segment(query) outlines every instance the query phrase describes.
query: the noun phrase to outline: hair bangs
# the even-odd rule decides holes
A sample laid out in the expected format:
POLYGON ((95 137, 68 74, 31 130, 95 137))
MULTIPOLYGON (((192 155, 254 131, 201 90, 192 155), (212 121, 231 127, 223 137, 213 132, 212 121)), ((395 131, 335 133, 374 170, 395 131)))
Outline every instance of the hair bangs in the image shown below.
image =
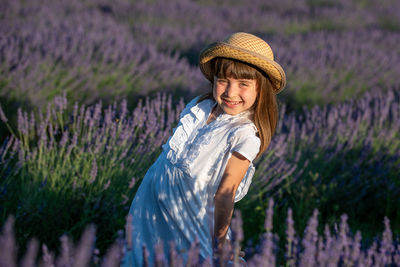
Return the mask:
POLYGON ((261 74, 253 67, 249 66, 249 65, 237 60, 231 59, 220 58, 216 58, 214 64, 214 72, 217 77, 221 78, 225 78, 230 77, 236 79, 258 79, 261 74))

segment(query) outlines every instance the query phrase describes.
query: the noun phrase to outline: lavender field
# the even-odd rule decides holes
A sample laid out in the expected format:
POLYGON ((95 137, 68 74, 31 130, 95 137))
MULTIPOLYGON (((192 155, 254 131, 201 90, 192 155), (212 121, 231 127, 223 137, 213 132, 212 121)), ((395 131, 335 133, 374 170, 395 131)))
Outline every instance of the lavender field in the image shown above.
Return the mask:
MULTIPOLYGON (((241 245, 250 266, 399 266, 400 202, 400 83, 398 79, 400 72, 400 2, 396 0, 300 0, 242 1, 175 0, 167 1, 94 0, 42 1, 5 0, 0 3, 0 217, 0 266, 45 266, 117 266, 130 240, 124 240, 126 214, 142 177, 157 156, 178 120, 179 113, 191 98, 207 90, 209 85, 198 69, 197 56, 204 46, 238 30, 253 33, 268 41, 287 74, 288 86, 278 97, 280 104, 280 122, 269 149, 255 163, 257 171, 248 195, 236 205, 241 214, 232 225, 236 233, 233 249, 241 245)), ((166 265, 169 258, 178 260, 170 266, 180 266, 179 256, 157 255, 157 267, 166 265)), ((196 245, 193 243, 191 266, 209 266, 196 260, 196 245)))

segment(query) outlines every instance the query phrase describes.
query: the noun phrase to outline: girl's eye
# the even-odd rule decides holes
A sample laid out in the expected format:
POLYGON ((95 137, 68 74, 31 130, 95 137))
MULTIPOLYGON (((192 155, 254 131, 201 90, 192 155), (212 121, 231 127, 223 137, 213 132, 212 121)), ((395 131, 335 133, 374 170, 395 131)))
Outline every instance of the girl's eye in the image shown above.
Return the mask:
POLYGON ((239 84, 241 85, 239 86, 248 87, 249 85, 250 84, 243 82, 239 84))
POLYGON ((220 83, 225 83, 228 81, 224 79, 218 79, 217 82, 220 83))

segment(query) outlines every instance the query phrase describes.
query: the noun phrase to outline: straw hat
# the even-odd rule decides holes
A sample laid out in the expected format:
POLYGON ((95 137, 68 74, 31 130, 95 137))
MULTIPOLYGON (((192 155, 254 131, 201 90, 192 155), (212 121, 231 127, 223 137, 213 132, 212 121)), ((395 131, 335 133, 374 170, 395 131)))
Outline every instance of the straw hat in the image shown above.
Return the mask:
POLYGON ((199 62, 201 71, 209 81, 213 82, 213 75, 210 64, 211 60, 216 57, 220 57, 236 59, 246 63, 248 63, 257 67, 264 71, 270 79, 274 87, 274 93, 276 94, 285 88, 286 80, 285 74, 282 68, 278 63, 274 61, 274 56, 271 48, 265 41, 254 35, 242 32, 238 32, 231 35, 221 42, 214 43, 207 47, 201 52, 199 62))

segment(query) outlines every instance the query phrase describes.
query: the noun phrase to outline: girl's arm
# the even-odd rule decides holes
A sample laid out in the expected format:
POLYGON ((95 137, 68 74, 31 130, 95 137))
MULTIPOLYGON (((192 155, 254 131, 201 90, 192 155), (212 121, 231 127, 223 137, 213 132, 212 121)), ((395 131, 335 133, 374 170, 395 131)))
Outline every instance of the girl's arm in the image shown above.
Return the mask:
POLYGON ((216 240, 218 245, 217 249, 221 249, 226 237, 227 232, 231 221, 234 205, 234 200, 236 191, 241 181, 245 175, 249 167, 250 161, 243 156, 237 152, 233 152, 231 158, 229 159, 225 170, 218 189, 214 197, 214 202, 215 206, 214 213, 214 240, 216 240))

